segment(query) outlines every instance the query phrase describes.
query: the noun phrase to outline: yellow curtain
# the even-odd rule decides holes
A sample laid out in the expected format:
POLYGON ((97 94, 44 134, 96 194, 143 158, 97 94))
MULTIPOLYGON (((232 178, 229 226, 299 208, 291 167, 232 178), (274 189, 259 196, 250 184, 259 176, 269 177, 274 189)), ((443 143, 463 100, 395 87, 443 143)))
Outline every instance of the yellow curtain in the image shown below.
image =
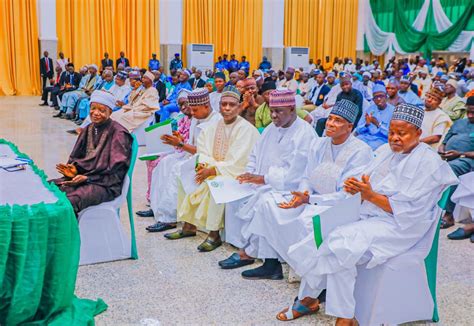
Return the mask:
POLYGON ((315 60, 320 59, 324 62, 325 56, 330 56, 331 62, 335 56, 340 57, 350 57, 355 59, 358 16, 358 0, 285 0, 284 46, 301 46, 310 48, 310 57, 315 60))
POLYGON ((0 65, 2 68, 0 75, 0 95, 41 95, 41 89, 39 61, 38 29, 36 9, 36 0, 0 0, 0 15, 1 19, 0 28, 0 65))
POLYGON ((58 46, 58 51, 62 51, 77 66, 94 63, 100 65, 104 52, 108 52, 110 57, 114 62, 119 56, 120 51, 124 51, 126 56, 130 61, 130 66, 147 67, 152 53, 156 53, 158 57, 160 48, 159 37, 159 0, 57 0, 56 7, 58 46))
POLYGON ((251 66, 251 69, 256 69, 262 58, 262 34, 263 0, 183 0, 183 59, 186 63, 185 53, 187 44, 192 43, 201 43, 214 44, 215 55, 215 59, 225 53, 229 55, 234 54, 239 61, 241 56, 245 55, 251 66))

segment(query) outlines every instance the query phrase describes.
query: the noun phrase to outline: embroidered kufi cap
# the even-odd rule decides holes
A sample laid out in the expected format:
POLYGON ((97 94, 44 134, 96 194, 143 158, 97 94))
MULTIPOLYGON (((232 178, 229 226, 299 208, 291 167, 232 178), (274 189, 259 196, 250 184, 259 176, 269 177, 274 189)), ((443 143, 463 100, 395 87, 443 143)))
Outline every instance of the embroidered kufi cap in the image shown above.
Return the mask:
POLYGON ((189 93, 188 96, 189 105, 192 106, 201 106, 208 105, 210 102, 209 93, 207 89, 208 88, 197 88, 189 93))
POLYGON ((403 103, 396 106, 393 113, 391 120, 398 120, 405 121, 419 128, 421 128, 423 120, 424 114, 424 109, 414 105, 406 103, 403 103))
POLYGON ((269 106, 272 107, 296 107, 295 94, 293 91, 286 89, 276 89, 278 90, 273 90, 269 95, 269 106))
POLYGON ((330 113, 331 114, 337 115, 345 119, 349 122, 353 124, 354 124, 359 110, 358 106, 354 103, 348 100, 343 99, 341 100, 336 102, 330 113))

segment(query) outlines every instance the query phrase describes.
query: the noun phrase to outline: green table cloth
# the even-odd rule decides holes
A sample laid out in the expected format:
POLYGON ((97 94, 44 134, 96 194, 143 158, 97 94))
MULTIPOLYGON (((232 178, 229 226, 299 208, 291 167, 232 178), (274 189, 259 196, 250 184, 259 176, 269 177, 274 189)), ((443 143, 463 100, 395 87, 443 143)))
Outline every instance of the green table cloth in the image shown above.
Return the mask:
MULTIPOLYGON (((0 168, 0 325, 16 325, 20 324, 41 325, 94 325, 94 316, 106 310, 108 306, 100 299, 94 301, 75 297, 74 293, 79 260, 80 238, 77 221, 72 208, 66 196, 55 185, 47 183, 47 176, 32 162, 25 171, 7 172, 0 168), (32 194, 38 196, 36 203, 32 194)), ((25 154, 19 152, 16 146, 6 140, 0 139, 0 154, 28 158, 25 154)))

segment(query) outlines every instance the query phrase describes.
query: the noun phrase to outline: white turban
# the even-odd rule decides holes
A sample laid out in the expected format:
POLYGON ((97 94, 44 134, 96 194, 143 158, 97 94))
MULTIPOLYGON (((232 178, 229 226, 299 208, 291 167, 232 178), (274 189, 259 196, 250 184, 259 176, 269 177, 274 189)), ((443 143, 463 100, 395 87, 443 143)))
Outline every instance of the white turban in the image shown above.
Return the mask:
POLYGON ((177 100, 178 98, 178 100, 182 98, 183 98, 187 99, 189 94, 190 93, 192 92, 186 89, 182 89, 178 94, 177 100))
POLYGON ((112 111, 115 106, 115 98, 113 94, 107 91, 101 90, 96 90, 91 94, 90 103, 97 103, 102 104, 108 107, 109 107, 112 111))
POLYGON ((97 72, 98 70, 98 66, 94 64, 92 64, 87 67, 89 68, 94 68, 97 72))
POLYGON ((155 78, 154 74, 149 71, 148 71, 144 74, 145 75, 143 76, 148 78, 153 82, 155 78))

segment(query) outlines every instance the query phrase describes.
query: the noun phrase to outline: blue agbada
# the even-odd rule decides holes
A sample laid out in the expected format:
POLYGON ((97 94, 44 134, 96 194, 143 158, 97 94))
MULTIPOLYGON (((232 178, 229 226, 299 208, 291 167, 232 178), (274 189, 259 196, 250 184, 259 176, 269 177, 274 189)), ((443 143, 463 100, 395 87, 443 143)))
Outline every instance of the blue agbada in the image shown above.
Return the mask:
POLYGON ((233 59, 234 60, 230 60, 228 66, 228 70, 231 72, 237 71, 239 67, 239 62, 237 60, 233 59))
POLYGON ((242 61, 239 65, 239 69, 243 70, 248 74, 250 67, 249 62, 247 61, 243 62, 242 61))
POLYGON ((386 109, 381 110, 374 104, 365 109, 361 118, 356 128, 357 137, 362 140, 366 143, 374 150, 375 150, 382 145, 388 143, 388 132, 390 123, 393 113, 394 109, 393 105, 387 103, 386 109), (372 115, 379 123, 378 127, 372 123, 366 127, 365 115, 372 115))
POLYGON ((264 71, 268 71, 267 70, 271 69, 271 63, 267 60, 265 60, 261 62, 259 66, 259 70, 260 69, 264 71))
POLYGON ((423 101, 413 92, 413 91, 409 90, 405 92, 399 91, 398 94, 405 102, 406 103, 414 105, 419 107, 423 107, 424 105, 423 101))
POLYGON ((159 60, 154 59, 150 59, 149 61, 149 65, 148 65, 150 70, 158 70, 160 66, 160 64, 159 60))

